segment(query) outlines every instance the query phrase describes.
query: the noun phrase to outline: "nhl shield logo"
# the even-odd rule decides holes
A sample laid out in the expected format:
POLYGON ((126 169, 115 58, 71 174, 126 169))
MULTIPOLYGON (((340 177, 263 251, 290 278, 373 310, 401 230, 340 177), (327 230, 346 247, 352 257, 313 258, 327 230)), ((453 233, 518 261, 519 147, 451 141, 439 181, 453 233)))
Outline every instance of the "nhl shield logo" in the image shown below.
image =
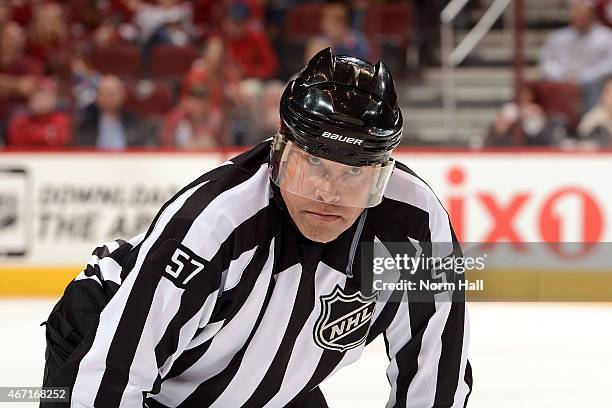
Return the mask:
POLYGON ((343 352, 361 345, 366 340, 375 305, 375 295, 366 298, 360 291, 347 296, 340 287, 336 286, 330 294, 320 297, 321 305, 321 312, 314 329, 314 339, 316 344, 325 349, 343 352))

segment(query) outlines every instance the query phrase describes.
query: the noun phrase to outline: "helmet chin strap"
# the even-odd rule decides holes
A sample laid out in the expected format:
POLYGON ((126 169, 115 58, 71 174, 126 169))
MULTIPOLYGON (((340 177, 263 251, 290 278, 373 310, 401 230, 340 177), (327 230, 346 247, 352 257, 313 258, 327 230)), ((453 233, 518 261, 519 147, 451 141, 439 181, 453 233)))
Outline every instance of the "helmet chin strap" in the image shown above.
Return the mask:
POLYGON ((366 208, 359 217, 357 226, 354 234, 352 239, 347 266, 345 273, 349 278, 353 278, 353 271, 352 269, 357 249, 359 242, 363 229, 367 215, 368 209, 366 208))

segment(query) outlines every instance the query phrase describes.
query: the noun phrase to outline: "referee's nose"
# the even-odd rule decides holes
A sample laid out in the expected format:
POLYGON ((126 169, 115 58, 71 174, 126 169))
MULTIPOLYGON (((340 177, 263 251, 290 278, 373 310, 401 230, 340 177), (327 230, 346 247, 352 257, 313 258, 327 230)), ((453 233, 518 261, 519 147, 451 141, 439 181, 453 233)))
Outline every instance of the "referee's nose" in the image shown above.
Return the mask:
POLYGON ((337 204, 340 199, 340 195, 338 190, 334 183, 328 177, 324 177, 319 181, 315 190, 315 200, 323 202, 327 204, 337 204))

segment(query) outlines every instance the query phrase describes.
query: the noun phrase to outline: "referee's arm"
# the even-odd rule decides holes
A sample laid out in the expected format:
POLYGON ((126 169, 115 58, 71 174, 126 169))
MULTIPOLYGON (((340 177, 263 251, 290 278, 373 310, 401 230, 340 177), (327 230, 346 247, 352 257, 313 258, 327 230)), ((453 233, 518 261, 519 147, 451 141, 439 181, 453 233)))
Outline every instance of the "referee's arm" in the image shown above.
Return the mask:
POLYGON ((80 361, 71 396, 71 407, 126 407, 143 406, 143 393, 154 390, 200 327, 204 326, 210 317, 217 298, 219 283, 219 275, 213 272, 209 264, 175 239, 169 237, 166 233, 175 229, 172 220, 160 232, 155 230, 143 241, 134 264, 117 292, 100 314, 98 325, 85 353, 80 361))
MULTIPOLYGON (((392 387, 387 407, 426 408, 465 408, 472 386, 472 375, 467 353, 469 342, 469 323, 464 290, 457 290, 453 297, 453 301, 432 298, 432 301, 410 301, 410 293, 407 300, 401 302, 391 323, 384 333, 384 337, 390 363, 386 375, 392 387)), ((432 242, 446 243, 446 245, 434 244, 430 252, 436 257, 442 247, 446 247, 449 251, 444 250, 447 256, 461 256, 461 250, 451 226, 448 216, 439 202, 435 202, 430 212, 430 229, 432 242)))

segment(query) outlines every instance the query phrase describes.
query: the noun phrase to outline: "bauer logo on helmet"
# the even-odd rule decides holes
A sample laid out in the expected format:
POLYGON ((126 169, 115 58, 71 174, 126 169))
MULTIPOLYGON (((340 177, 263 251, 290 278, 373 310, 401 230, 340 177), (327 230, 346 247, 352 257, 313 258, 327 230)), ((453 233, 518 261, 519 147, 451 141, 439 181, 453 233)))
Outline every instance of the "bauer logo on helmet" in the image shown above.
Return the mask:
POLYGON ((362 144, 363 140, 350 137, 343 136, 338 134, 327 132, 323 132, 322 135, 323 137, 328 138, 332 140, 336 140, 347 143, 351 144, 360 145, 362 144))

